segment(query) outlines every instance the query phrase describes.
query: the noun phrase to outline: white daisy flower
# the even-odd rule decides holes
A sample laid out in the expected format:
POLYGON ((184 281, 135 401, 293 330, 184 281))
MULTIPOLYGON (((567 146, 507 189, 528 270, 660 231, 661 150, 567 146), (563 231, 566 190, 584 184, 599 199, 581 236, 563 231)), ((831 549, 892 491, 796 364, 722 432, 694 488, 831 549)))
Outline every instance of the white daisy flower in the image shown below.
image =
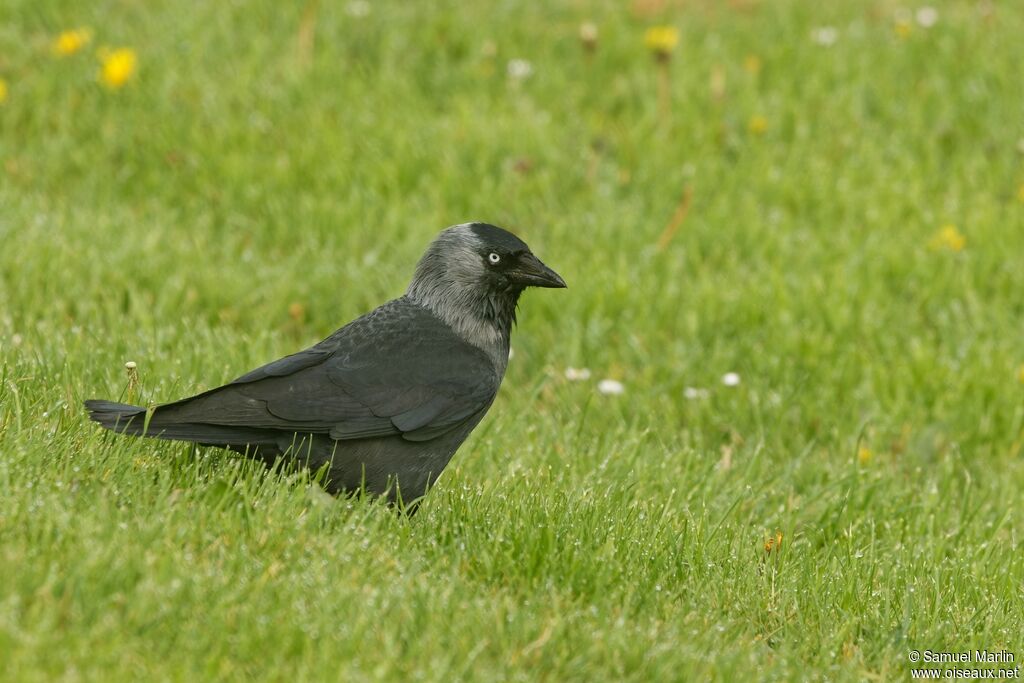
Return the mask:
POLYGON ((353 0, 346 5, 346 10, 349 15, 353 17, 359 18, 367 16, 370 12, 371 6, 369 2, 365 0, 353 0))
POLYGON ((704 399, 709 396, 709 392, 707 389, 695 387, 685 387, 683 393, 684 397, 689 400, 695 400, 704 399))
POLYGON ((938 20, 938 12, 934 7, 928 6, 923 6, 916 11, 915 16, 917 23, 924 28, 929 28, 935 25, 938 20))
POLYGON ((729 372, 724 375, 723 376, 721 381, 725 386, 732 387, 738 386, 741 382, 740 374, 733 372, 729 372))
POLYGON ((812 40, 819 45, 828 47, 834 45, 838 38, 838 31, 836 28, 829 26, 823 26, 812 29, 812 40))
POLYGON ((619 381, 612 379, 602 379, 598 385, 598 391, 603 394, 608 395, 620 395, 624 393, 625 389, 624 385, 619 381))
POLYGON ((585 381, 591 378, 591 371, 587 368, 579 368, 567 367, 565 371, 565 378, 570 381, 585 381))
POLYGON ((507 72, 510 78, 519 81, 524 80, 533 74, 533 69, 532 64, 528 61, 524 59, 511 59, 507 65, 507 72))

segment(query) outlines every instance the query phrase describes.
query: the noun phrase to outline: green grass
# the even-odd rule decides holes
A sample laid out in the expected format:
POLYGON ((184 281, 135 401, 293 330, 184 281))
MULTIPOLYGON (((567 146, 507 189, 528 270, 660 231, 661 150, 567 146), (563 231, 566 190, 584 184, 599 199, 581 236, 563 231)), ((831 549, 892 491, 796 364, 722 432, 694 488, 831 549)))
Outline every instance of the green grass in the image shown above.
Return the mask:
POLYGON ((1024 658, 1024 463, 1024 155, 1021 117, 1024 5, 937 1, 938 24, 898 35, 898 2, 637 2, 498 4, 373 2, 363 17, 347 3, 7 0, 0 14, 0 76, 9 86, 0 114, 0 672, 8 680, 594 680, 907 679, 912 650, 1009 649, 1024 658), (479 218, 515 229, 571 288, 527 293, 513 341, 515 353, 496 405, 411 521, 378 504, 328 499, 299 474, 274 474, 216 450, 111 437, 87 421, 79 401, 126 392, 125 360, 139 363, 138 401, 167 401, 226 381, 259 364, 317 341, 344 322, 402 292, 418 255, 438 229, 479 218), (642 43, 646 27, 677 25, 669 112, 658 110, 658 69, 642 43), (97 46, 134 47, 140 71, 122 90, 97 84, 97 46), (59 31, 91 26, 94 41, 80 53, 58 59, 49 46, 59 31), (929 245, 947 223, 967 240, 961 251, 929 245), (588 59, 577 35, 584 20, 599 25, 597 52, 588 59), (689 193, 686 217, 663 249, 658 242, 689 193), (533 74, 517 82, 506 73, 509 59, 528 59, 533 74), (623 396, 599 395, 597 379, 622 380, 623 396), (567 366, 592 368, 591 381, 566 381, 567 366), (822 25, 838 30, 832 47, 813 40, 822 25), (782 546, 766 554, 763 542, 779 531, 782 546), (708 390, 706 398, 686 399, 687 386, 708 390), (740 386, 723 386, 725 372, 740 373, 740 386))

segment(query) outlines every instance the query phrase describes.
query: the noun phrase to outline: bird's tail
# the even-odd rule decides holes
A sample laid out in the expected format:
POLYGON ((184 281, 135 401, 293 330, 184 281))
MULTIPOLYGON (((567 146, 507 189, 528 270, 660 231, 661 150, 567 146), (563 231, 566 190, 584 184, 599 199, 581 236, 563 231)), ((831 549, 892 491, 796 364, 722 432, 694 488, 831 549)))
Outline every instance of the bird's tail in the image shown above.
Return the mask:
POLYGON ((135 435, 144 435, 146 427, 145 423, 146 409, 142 407, 104 400, 87 400, 83 403, 89 412, 90 418, 105 428, 116 432, 135 435))
POLYGON ((266 445, 276 445, 275 435, 264 429, 184 421, 175 417, 174 404, 156 407, 147 419, 147 408, 104 400, 87 400, 83 403, 89 412, 89 417, 106 429, 123 434, 171 440, 189 441, 207 445, 227 446, 266 445))

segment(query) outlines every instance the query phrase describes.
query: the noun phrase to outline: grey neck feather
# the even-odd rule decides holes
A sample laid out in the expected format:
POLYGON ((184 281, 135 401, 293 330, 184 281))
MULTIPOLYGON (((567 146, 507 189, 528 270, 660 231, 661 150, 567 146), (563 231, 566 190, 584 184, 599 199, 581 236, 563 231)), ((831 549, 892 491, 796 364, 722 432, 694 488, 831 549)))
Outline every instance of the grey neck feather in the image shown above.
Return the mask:
POLYGON ((522 289, 502 291, 490 291, 484 285, 485 268, 480 252, 478 238, 465 226, 456 226, 443 232, 430 246, 419 262, 406 294, 408 298, 429 309, 446 323, 463 339, 486 352, 491 358, 501 376, 507 366, 511 328, 515 320, 515 310, 522 289))

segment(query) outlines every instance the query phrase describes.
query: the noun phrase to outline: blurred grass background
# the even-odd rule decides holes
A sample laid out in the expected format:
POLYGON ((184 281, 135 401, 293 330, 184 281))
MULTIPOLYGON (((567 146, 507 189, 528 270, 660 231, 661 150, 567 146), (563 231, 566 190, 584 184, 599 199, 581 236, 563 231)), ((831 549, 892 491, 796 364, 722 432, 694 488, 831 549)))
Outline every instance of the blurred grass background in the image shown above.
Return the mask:
POLYGON ((0 12, 0 657, 11 680, 255 678, 485 680, 887 679, 906 676, 908 650, 1023 649, 1024 559, 1021 546, 1024 421, 1024 87, 1024 7, 1012 3, 766 0, 515 3, 72 1, 6 0, 0 12), (210 387, 318 340, 341 324, 402 292, 424 246, 442 227, 479 218, 517 231, 571 288, 524 296, 510 369, 496 405, 411 522, 375 505, 327 502, 299 476, 272 475, 217 451, 112 438, 87 424, 80 400, 123 394, 125 360, 139 363, 141 401, 164 401, 210 387), (129 48, 138 62, 124 83, 112 88, 97 75, 111 48, 129 48), (646 31, 674 26, 679 42, 660 63, 644 43, 646 31), (54 41, 74 28, 89 29, 81 49, 58 55, 54 41), (622 395, 599 394, 601 378, 622 381, 622 395), (568 381, 568 367, 591 369, 590 380, 568 381))

